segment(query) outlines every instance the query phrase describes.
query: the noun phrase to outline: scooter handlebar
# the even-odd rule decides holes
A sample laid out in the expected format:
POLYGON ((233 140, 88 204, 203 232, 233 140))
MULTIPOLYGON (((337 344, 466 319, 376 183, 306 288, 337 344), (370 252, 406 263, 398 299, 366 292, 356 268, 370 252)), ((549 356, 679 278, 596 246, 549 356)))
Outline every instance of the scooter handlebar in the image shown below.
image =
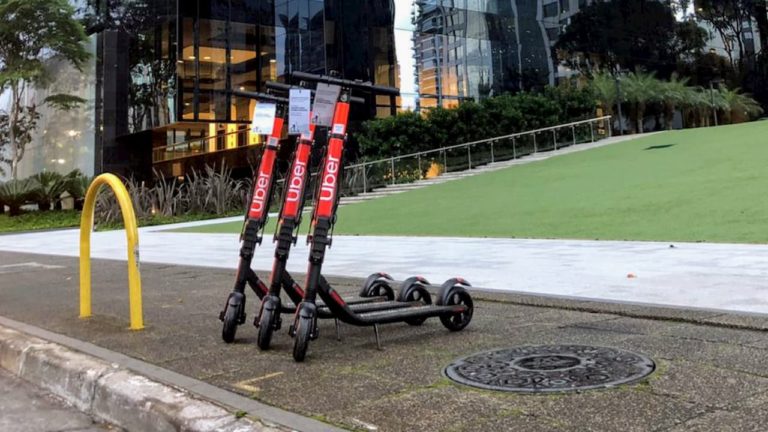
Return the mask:
MULTIPOLYGON (((299 89, 299 88, 303 89, 303 87, 299 86, 286 84, 272 81, 266 81, 266 87, 270 89, 282 91, 288 91, 291 89, 299 89)), ((350 98, 350 102, 355 103, 361 104, 365 103, 365 99, 360 97, 354 97, 354 96, 350 98)), ((310 90, 313 94, 314 94, 314 90, 310 90)))
POLYGON ((241 91, 234 90, 230 92, 234 96, 266 101, 270 101, 274 102, 287 104, 289 102, 288 98, 282 97, 277 96, 266 93, 241 91))
POLYGON ((293 72, 292 76, 294 79, 317 82, 323 82, 329 84, 335 84, 350 88, 371 91, 375 93, 391 95, 399 95, 400 93, 399 89, 392 87, 376 85, 369 82, 356 81, 337 78, 328 76, 313 74, 302 72, 293 72))

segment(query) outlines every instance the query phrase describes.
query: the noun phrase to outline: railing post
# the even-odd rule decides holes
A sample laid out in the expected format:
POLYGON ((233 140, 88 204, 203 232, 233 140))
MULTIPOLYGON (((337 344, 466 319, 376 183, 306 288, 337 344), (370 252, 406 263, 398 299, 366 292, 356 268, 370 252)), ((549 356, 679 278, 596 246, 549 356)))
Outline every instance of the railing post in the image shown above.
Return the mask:
POLYGON ((494 145, 495 141, 491 141, 491 163, 493 163, 495 162, 494 157, 494 145))
POLYGON ((557 150, 557 142, 556 131, 554 128, 552 131, 553 138, 553 142, 554 150, 557 150))
POLYGON ((448 171, 447 158, 447 151, 445 150, 443 150, 444 168, 444 173, 447 173, 448 171))
POLYGON ((363 186, 363 193, 366 193, 367 191, 367 171, 365 163, 361 168, 362 168, 363 186))
POLYGON ((420 154, 417 156, 418 160, 418 165, 419 175, 419 179, 422 179, 423 175, 422 177, 423 170, 422 172, 421 154, 420 154))
POLYGON ((576 145, 576 141, 575 126, 572 125, 571 128, 572 128, 573 140, 573 145, 576 145))
POLYGON ((594 125, 590 120, 589 126, 590 124, 591 141, 593 144, 594 142, 594 125))
POLYGON ((516 137, 514 137, 512 138, 513 144, 513 159, 517 159, 516 152, 516 137))
POLYGON ((472 169, 471 152, 471 146, 467 146, 468 158, 468 163, 469 169, 472 169))
POLYGON ((395 169, 394 164, 395 158, 391 158, 391 173, 392 185, 396 184, 395 183, 395 169))

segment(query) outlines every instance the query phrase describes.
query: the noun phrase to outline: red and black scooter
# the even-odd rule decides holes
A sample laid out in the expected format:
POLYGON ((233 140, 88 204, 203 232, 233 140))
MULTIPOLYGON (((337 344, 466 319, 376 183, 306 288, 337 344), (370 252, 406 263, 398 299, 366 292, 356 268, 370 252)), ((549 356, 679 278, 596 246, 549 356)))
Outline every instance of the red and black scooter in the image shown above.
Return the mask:
POLYGON ((241 236, 240 257, 233 292, 229 295, 224 308, 220 313, 219 319, 223 322, 222 337, 225 342, 230 343, 234 341, 238 325, 242 324, 246 321, 245 306, 246 299, 244 291, 247 283, 260 299, 268 291, 266 286, 250 267, 257 246, 261 244, 263 237, 263 231, 267 221, 276 176, 275 171, 275 166, 284 124, 288 99, 262 93, 238 92, 238 96, 248 97, 262 101, 274 102, 277 106, 272 133, 268 138, 263 150, 256 175, 253 180, 253 188, 251 193, 241 236))
MULTIPOLYGON (((266 319, 272 325, 260 327, 258 342, 260 346, 268 347, 272 328, 280 328, 280 313, 295 313, 295 306, 303 299, 303 291, 285 269, 285 265, 291 245, 296 242, 296 232, 300 224, 306 188, 309 178, 309 165, 315 130, 313 125, 309 135, 300 136, 291 167, 280 213, 277 233, 274 239, 277 243, 277 247, 271 281, 271 289, 256 275, 251 266, 256 247, 262 243, 263 231, 267 221, 277 175, 275 167, 285 118, 288 99, 268 94, 238 91, 232 93, 238 96, 276 103, 277 109, 272 132, 264 148, 254 180, 241 238, 240 258, 234 288, 219 316, 223 324, 222 339, 229 344, 235 340, 237 327, 245 322, 246 284, 252 289, 260 300, 272 292, 277 296, 276 307, 274 301, 268 303, 266 317, 263 312, 253 322, 257 326, 266 319), (281 286, 294 304, 281 305, 279 297, 281 286)), ((387 282, 392 279, 388 275, 376 273, 367 279, 362 288, 360 297, 347 299, 350 304, 367 303, 394 299, 394 292, 387 282)), ((290 86, 278 83, 267 82, 267 88, 278 92, 289 90, 290 86)), ((321 309, 322 318, 333 318, 327 309, 321 309)), ((320 282, 328 284, 324 278, 320 282)))
MULTIPOLYGON (((301 224, 306 193, 310 178, 310 161, 316 125, 311 125, 310 136, 302 136, 294 153, 285 188, 274 241, 276 245, 273 267, 271 272, 268 295, 263 297, 258 319, 254 323, 259 329, 257 343, 262 350, 269 348, 274 331, 279 330, 282 324, 281 313, 294 313, 296 305, 303 300, 304 292, 286 268, 291 248, 297 241, 298 228, 301 224), (284 305, 279 294, 284 290, 293 304, 284 305)), ((374 273, 365 281, 358 297, 344 299, 347 303, 358 310, 378 310, 388 306, 394 301, 395 294, 390 284, 392 277, 383 273, 374 273)), ((319 318, 334 318, 327 307, 320 303, 318 311, 319 318)), ((289 91, 294 86, 269 82, 267 88, 289 91)), ((318 283, 330 288, 329 283, 322 275, 318 283)), ((364 100, 356 98, 355 102, 364 102, 364 100)))
POLYGON ((379 344, 378 324, 401 322, 418 325, 430 317, 439 317, 444 326, 452 331, 459 331, 466 327, 471 320, 473 312, 472 298, 465 288, 471 285, 461 278, 448 279, 440 288, 436 304, 432 304, 426 281, 420 278, 411 278, 398 295, 398 302, 392 302, 392 306, 371 311, 357 311, 327 284, 323 283, 321 273, 326 251, 331 244, 333 227, 336 220, 336 212, 338 205, 342 160, 349 116, 351 91, 357 89, 383 94, 398 94, 397 89, 330 77, 294 72, 292 78, 308 82, 320 82, 342 86, 336 106, 326 152, 316 187, 315 204, 308 241, 310 245, 309 263, 303 299, 298 305, 289 333, 294 337, 293 357, 298 362, 304 361, 310 340, 318 337, 317 322, 319 315, 318 294, 332 315, 345 323, 360 326, 373 326, 379 344))

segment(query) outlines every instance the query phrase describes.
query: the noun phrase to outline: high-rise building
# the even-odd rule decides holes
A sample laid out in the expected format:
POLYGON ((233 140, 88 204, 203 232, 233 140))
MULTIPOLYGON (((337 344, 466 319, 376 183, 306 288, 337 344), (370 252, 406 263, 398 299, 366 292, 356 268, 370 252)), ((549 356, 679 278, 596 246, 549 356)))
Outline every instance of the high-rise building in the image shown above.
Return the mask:
MULTIPOLYGON (((248 149, 264 141, 247 130, 256 102, 237 95, 237 91, 264 91, 266 81, 286 81, 293 70, 325 74, 334 71, 345 78, 366 80, 401 89, 399 97, 363 95, 368 103, 353 110, 353 123, 377 116, 390 116, 401 110, 455 105, 466 99, 478 100, 500 93, 531 89, 554 83, 558 75, 550 48, 571 15, 588 2, 582 0, 81 0, 95 54, 87 75, 92 85, 81 85, 85 98, 92 101, 83 108, 91 123, 78 128, 75 139, 83 141, 77 163, 86 173, 106 171, 150 176, 153 167, 168 176, 184 175, 192 168, 224 161, 228 166, 248 172, 248 149)), ((34 170, 57 168, 58 157, 27 158, 34 170)), ((46 127, 44 118, 39 132, 57 135, 71 132, 46 127)), ((63 135, 57 146, 77 141, 63 135)), ((61 80, 71 79, 71 75, 63 74, 61 80)))

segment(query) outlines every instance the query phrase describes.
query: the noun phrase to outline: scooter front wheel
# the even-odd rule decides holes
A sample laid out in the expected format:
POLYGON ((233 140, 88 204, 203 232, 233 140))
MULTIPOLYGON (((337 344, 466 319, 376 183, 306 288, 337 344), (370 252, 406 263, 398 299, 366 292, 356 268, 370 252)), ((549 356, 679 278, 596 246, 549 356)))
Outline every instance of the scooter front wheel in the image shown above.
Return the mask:
POLYGON ((234 341, 236 334, 238 325, 242 322, 241 319, 242 310, 245 299, 243 294, 233 291, 227 301, 226 308, 220 317, 223 322, 222 335, 222 339, 227 343, 231 343, 234 341))
POLYGON ((309 343, 313 336, 314 318, 300 311, 297 316, 294 326, 294 338, 293 357, 296 362, 303 362, 306 356, 309 343))
POLYGON ((274 332, 274 321, 276 317, 275 311, 270 308, 263 307, 260 315, 259 324, 259 328, 257 342, 258 347, 262 350, 266 350, 270 347, 272 336, 274 332))

